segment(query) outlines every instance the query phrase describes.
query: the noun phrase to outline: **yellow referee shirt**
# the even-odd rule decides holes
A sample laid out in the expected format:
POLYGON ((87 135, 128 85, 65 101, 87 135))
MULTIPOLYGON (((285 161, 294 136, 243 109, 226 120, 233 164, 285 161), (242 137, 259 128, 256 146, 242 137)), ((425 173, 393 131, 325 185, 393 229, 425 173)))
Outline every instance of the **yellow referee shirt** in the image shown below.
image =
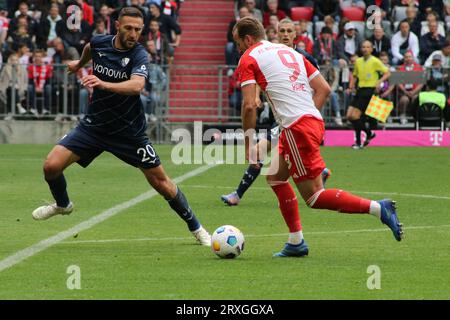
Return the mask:
POLYGON ((383 74, 387 72, 388 68, 383 64, 381 60, 373 56, 371 56, 366 60, 362 57, 356 59, 353 75, 358 78, 358 87, 363 88, 374 88, 379 80, 379 72, 383 74))

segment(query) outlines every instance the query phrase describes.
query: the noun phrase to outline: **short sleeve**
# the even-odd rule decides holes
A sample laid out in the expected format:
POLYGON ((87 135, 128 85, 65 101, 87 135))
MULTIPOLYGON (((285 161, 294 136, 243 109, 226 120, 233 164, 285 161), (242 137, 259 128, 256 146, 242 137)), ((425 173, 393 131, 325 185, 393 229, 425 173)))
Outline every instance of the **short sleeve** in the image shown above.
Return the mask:
POLYGON ((309 81, 310 81, 318 75, 320 74, 319 70, 304 56, 303 57, 303 61, 306 71, 307 76, 309 81))
POLYGON ((383 73, 383 74, 389 71, 389 68, 384 65, 381 60, 377 59, 377 70, 383 73))
POLYGON ((256 82, 255 65, 256 61, 251 57, 247 55, 248 56, 243 56, 239 62, 238 70, 237 71, 238 79, 241 84, 241 87, 245 86, 245 85, 257 83, 256 82))
POLYGON ((146 78, 148 77, 148 66, 149 64, 148 55, 143 47, 142 50, 139 50, 136 55, 135 59, 133 59, 133 61, 131 75, 137 75, 142 76, 146 78))

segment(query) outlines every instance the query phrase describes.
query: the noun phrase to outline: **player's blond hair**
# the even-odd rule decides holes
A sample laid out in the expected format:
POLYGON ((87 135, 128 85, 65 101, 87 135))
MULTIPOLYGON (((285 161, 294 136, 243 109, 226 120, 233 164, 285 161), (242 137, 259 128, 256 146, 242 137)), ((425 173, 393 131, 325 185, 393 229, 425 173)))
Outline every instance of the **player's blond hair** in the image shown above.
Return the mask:
POLYGON ((250 17, 245 17, 239 20, 236 24, 233 30, 237 32, 239 38, 243 39, 246 35, 250 35, 252 37, 256 40, 260 40, 265 39, 265 30, 262 24, 256 18, 249 16, 250 17))

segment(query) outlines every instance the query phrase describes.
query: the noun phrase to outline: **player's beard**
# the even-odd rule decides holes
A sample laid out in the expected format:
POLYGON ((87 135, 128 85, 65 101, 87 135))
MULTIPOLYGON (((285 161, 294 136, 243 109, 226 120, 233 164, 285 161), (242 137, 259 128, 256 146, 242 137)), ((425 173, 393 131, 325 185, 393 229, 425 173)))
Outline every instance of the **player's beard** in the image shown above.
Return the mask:
POLYGON ((126 49, 130 49, 134 47, 136 44, 136 43, 134 40, 132 45, 129 44, 129 40, 128 42, 125 35, 119 35, 119 40, 122 47, 126 49))

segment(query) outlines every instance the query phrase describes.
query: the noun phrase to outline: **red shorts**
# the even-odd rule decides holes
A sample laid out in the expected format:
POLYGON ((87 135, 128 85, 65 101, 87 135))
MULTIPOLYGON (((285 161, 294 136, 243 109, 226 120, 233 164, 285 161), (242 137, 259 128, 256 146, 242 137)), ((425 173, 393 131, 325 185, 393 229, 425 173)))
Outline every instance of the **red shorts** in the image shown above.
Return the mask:
POLYGON ((284 157, 289 166, 290 173, 295 183, 316 178, 320 174, 326 166, 320 154, 320 146, 323 140, 325 130, 323 121, 310 116, 304 116, 290 127, 282 131, 279 140, 279 154, 284 157))

